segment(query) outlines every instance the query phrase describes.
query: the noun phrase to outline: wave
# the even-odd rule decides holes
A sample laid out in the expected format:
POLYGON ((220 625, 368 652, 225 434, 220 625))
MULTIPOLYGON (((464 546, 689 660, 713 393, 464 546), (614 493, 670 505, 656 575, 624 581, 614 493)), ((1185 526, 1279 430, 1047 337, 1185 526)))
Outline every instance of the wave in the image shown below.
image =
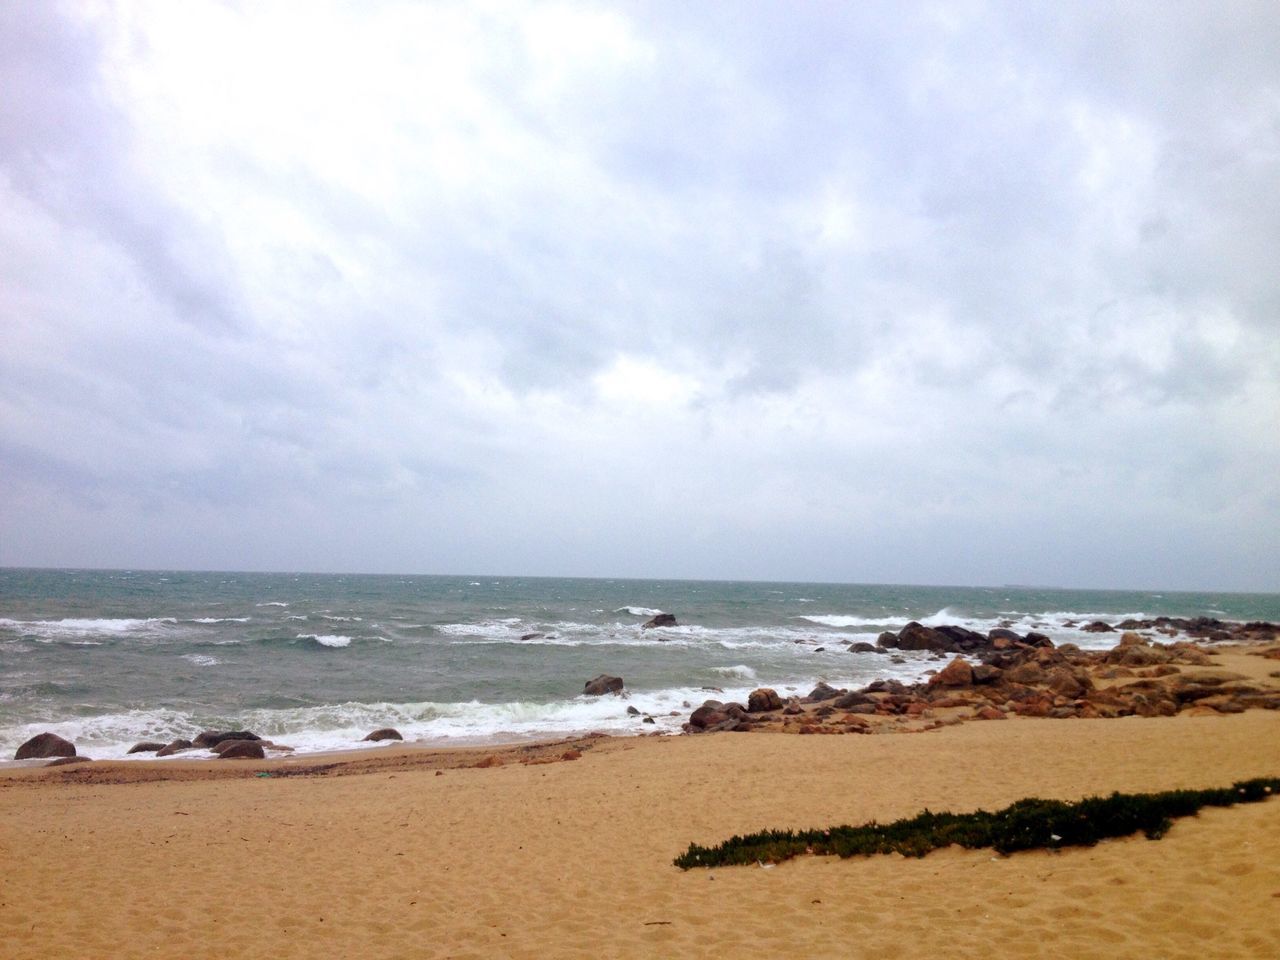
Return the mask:
POLYGON ((614 610, 613 613, 626 613, 632 616, 639 617, 654 617, 665 612, 659 609, 640 606, 625 606, 614 610))
POLYGON ((246 623, 250 621, 250 617, 240 617, 210 618, 195 618, 191 620, 182 622, 187 622, 205 625, 209 625, 223 623, 246 623))
POLYGON ((178 622, 175 618, 69 618, 54 620, 22 621, 0 617, 0 627, 23 632, 43 641, 62 639, 70 637, 83 637, 107 635, 118 636, 139 632, 152 632, 167 625, 172 625, 178 622))
POLYGON ((302 634, 297 639, 308 639, 313 640, 320 645, 332 648, 341 648, 348 647, 354 638, 344 635, 302 634))
POLYGON ((289 602, 271 601, 260 602, 255 605, 259 607, 289 607, 289 602))
POLYGON ((909 618, 903 617, 866 617, 839 615, 803 615, 793 618, 810 622, 818 625, 836 628, 861 627, 877 627, 904 626, 909 622, 909 618))
POLYGON ((192 653, 183 655, 181 658, 198 666, 215 666, 221 663, 217 658, 212 656, 192 653))

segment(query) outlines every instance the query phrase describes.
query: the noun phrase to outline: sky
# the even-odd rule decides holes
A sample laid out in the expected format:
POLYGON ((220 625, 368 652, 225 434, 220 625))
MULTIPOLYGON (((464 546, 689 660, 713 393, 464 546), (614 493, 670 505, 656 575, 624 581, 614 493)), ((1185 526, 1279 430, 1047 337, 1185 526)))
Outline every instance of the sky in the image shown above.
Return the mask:
POLYGON ((0 565, 736 579, 1280 591, 1280 18, 1270 0, 1254 2, 641 2, 158 2, 0 4, 0 565))

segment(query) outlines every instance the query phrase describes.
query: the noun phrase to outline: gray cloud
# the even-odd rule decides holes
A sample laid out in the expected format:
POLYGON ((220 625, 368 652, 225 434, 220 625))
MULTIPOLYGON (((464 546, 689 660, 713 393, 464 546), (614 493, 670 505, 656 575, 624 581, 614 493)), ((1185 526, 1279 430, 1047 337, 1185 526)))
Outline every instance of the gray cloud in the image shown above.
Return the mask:
POLYGON ((530 5, 493 10, 394 3, 320 6, 302 23, 278 5, 111 8, 13 4, 0 11, 0 185, 0 466, 11 494, 0 516, 0 563, 34 563, 707 576, 1277 589, 1280 360, 1274 250, 1280 247, 1280 25, 1264 4, 1230 3, 1210 18, 1196 5, 903 7, 897 4, 530 5))

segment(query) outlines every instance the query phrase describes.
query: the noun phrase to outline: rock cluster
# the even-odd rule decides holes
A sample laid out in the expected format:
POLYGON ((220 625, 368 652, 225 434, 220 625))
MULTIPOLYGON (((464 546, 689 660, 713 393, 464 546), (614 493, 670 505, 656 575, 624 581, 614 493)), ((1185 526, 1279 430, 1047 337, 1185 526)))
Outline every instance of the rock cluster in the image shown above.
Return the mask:
MULTIPOLYGON (((1192 642, 1154 643, 1136 632, 1124 631, 1117 646, 1107 651, 1084 651, 1072 644, 1055 645, 1046 637, 1035 633, 1022 637, 1008 630, 996 630, 986 637, 960 628, 928 628, 917 623, 881 637, 881 645, 901 649, 961 652, 980 659, 975 663, 958 655, 926 682, 912 685, 884 679, 857 690, 841 690, 821 682, 805 697, 785 703, 775 690, 764 688, 751 692, 747 705, 708 700, 695 710, 683 728, 689 733, 770 729, 809 733, 872 732, 891 729, 929 729, 966 720, 991 720, 1019 716, 1060 719, 1171 716, 1189 708, 1236 714, 1250 708, 1280 709, 1280 690, 1251 683, 1242 675, 1191 669, 1214 664, 1207 651, 1192 642)), ((1275 636, 1275 625, 1267 625, 1269 639, 1275 636)))

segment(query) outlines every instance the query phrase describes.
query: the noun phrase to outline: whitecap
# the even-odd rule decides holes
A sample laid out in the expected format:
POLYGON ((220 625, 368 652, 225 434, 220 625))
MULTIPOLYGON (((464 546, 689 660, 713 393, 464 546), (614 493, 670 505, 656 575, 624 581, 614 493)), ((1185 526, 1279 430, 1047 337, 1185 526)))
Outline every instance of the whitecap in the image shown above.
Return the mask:
POLYGON ((207 618, 196 618, 188 622, 207 625, 222 623, 244 623, 249 622, 250 618, 245 617, 207 618))
POLYGON ((269 601, 267 602, 260 602, 255 605, 259 607, 289 607, 289 602, 269 601))
POLYGON ((215 657, 202 654, 193 654, 184 654, 182 658, 198 666, 214 666, 222 663, 215 657))
POLYGON ((310 639, 324 646, 334 648, 341 648, 349 646, 353 639, 349 636, 339 635, 301 634, 298 639, 310 639))
POLYGON ((625 606, 612 611, 615 613, 627 613, 632 616, 641 617, 653 617, 665 612, 659 609, 640 606, 625 606))

